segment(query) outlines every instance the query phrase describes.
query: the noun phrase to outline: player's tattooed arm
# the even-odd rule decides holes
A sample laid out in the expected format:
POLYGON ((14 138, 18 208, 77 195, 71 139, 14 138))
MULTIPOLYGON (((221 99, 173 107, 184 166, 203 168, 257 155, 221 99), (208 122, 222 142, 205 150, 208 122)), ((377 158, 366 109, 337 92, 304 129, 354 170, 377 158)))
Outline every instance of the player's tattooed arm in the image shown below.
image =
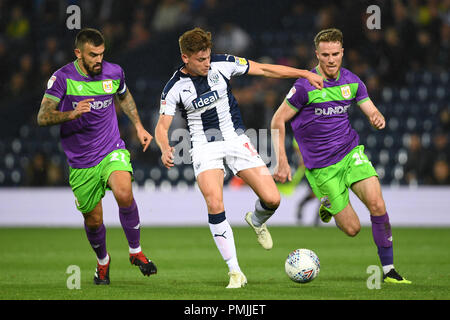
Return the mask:
POLYGON ((149 145, 153 138, 153 136, 146 131, 143 126, 140 119, 137 109, 136 104, 132 95, 128 88, 125 93, 121 95, 116 95, 118 101, 121 109, 122 109, 136 128, 137 136, 141 143, 144 152, 146 151, 149 145))
POLYGON ((121 95, 117 95, 120 107, 125 113, 133 124, 134 126, 141 124, 141 122, 134 99, 128 88, 125 93, 121 95))
POLYGON ((37 122, 39 126, 47 126, 59 124, 76 119, 82 116, 83 113, 90 112, 90 106, 89 102, 95 99, 86 99, 79 102, 74 110, 63 112, 57 110, 59 102, 51 99, 44 96, 42 100, 39 112, 38 111, 37 122))

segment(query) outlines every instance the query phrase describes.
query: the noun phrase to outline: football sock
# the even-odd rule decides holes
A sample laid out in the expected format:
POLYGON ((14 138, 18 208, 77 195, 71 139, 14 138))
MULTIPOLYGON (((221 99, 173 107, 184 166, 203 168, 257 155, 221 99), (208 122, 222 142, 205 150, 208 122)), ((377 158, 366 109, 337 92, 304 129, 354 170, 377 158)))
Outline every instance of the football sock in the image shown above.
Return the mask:
POLYGON ((276 209, 272 209, 268 207, 259 199, 257 199, 255 205, 255 210, 253 215, 252 216, 252 222, 254 226, 259 227, 269 219, 274 213, 276 209))
POLYGON ((391 225, 390 225, 388 213, 387 212, 381 216, 372 216, 371 214, 372 232, 374 241, 378 249, 378 253, 380 260, 384 273, 390 272, 388 271, 393 268, 393 251, 392 238, 391 225))
POLYGON ((240 271, 240 268, 237 259, 235 244, 234 239, 233 232, 230 225, 226 219, 225 212, 217 214, 208 214, 208 220, 210 229, 215 243, 218 249, 229 268, 229 271, 240 271))
POLYGON ((140 246, 136 248, 129 248, 129 253, 132 254, 136 254, 142 251, 141 247, 140 246))
POLYGON ((383 273, 386 274, 392 269, 394 269, 394 265, 392 264, 391 265, 387 265, 383 266, 382 265, 383 273))
POLYGON ((98 262, 100 265, 104 265, 108 264, 109 260, 109 255, 107 254, 105 258, 101 259, 97 258, 98 262))
POLYGON ((106 248, 106 229, 103 223, 102 223, 100 227, 96 229, 92 229, 88 227, 87 228, 86 222, 84 226, 85 228, 86 233, 89 243, 90 241, 91 246, 96 254, 97 258, 99 261, 106 258, 108 256, 106 248))
POLYGON ((133 249, 140 249, 140 224, 138 208, 134 198, 132 204, 128 207, 123 208, 119 206, 119 215, 120 221, 129 245, 130 253, 135 253, 133 249))

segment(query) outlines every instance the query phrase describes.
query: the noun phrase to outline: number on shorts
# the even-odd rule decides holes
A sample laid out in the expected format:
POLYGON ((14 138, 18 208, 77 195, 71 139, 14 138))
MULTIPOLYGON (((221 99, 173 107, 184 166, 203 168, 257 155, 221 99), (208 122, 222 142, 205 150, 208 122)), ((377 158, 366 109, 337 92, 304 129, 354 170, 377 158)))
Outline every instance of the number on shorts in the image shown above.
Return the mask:
POLYGON ((358 153, 353 154, 353 158, 355 159, 355 165, 360 165, 365 163, 369 163, 369 160, 365 159, 362 151, 361 148, 358 152, 358 153))
POLYGON ((127 163, 125 159, 125 154, 122 152, 117 152, 117 151, 111 154, 111 158, 110 161, 122 161, 126 166, 127 164, 127 163), (119 158, 120 156, 120 160, 119 158))
POLYGON ((249 150, 251 154, 251 156, 259 155, 258 154, 256 150, 253 146, 253 145, 247 142, 242 145, 249 150))

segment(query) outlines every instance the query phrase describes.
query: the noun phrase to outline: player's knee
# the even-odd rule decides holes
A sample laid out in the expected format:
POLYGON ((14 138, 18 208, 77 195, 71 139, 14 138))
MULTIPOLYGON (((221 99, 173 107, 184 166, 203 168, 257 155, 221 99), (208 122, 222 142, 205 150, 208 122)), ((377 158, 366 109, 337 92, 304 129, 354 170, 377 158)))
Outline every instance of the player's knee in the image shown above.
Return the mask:
POLYGON ((357 225, 356 223, 351 225, 343 229, 346 234, 351 237, 355 237, 360 231, 361 227, 359 223, 357 225))
POLYGON ((212 197, 207 199, 206 200, 207 204, 209 213, 216 213, 223 212, 224 210, 224 206, 223 202, 220 198, 216 198, 212 197))
POLYGON ((128 207, 132 205, 133 199, 132 191, 127 188, 120 188, 122 189, 115 190, 114 195, 119 206, 120 207, 128 207))
POLYGON ((384 200, 381 198, 375 198, 367 201, 367 206, 370 213, 375 215, 384 214, 386 211, 384 200))
POLYGON ((352 228, 350 229, 345 233, 349 236, 352 237, 354 237, 359 233, 360 229, 361 228, 352 228))
POLYGON ((281 197, 279 192, 271 192, 264 195, 259 199, 263 207, 275 210, 279 207, 281 201, 281 197))
POLYGON ((269 209, 275 210, 279 207, 281 199, 279 194, 275 195, 274 195, 268 198, 263 200, 264 203, 266 207, 271 208, 269 209))
POLYGON ((101 216, 93 215, 89 215, 91 216, 85 216, 85 224, 91 231, 96 230, 102 226, 103 222, 103 220, 101 216))

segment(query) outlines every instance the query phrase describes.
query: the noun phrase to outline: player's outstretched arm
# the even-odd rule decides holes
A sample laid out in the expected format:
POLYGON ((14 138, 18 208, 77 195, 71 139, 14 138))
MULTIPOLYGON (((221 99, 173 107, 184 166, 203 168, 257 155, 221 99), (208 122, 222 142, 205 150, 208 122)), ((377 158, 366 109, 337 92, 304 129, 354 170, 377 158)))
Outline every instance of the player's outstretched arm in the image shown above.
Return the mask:
POLYGON ((161 114, 155 129, 155 139, 160 149, 162 154, 161 159, 165 167, 169 169, 174 166, 174 155, 173 157, 174 148, 170 146, 168 136, 168 132, 173 119, 173 116, 161 114))
POLYGON ((119 102, 120 107, 125 113, 136 128, 137 136, 143 148, 143 152, 145 152, 150 144, 153 138, 153 136, 145 130, 141 122, 137 109, 134 99, 128 88, 123 95, 116 95, 119 102))
POLYGON ((376 129, 380 130, 385 128, 385 119, 383 115, 381 113, 376 107, 373 102, 369 99, 360 104, 360 107, 363 112, 367 117, 371 125, 376 129))
POLYGON ((253 75, 269 77, 274 78, 304 78, 308 80, 315 88, 319 89, 323 89, 323 78, 319 75, 306 70, 298 69, 287 66, 271 64, 264 64, 249 60, 249 67, 248 74, 253 75))
POLYGON ((284 183, 286 180, 290 181, 292 180, 291 173, 291 169, 287 157, 285 147, 285 123, 291 119, 296 113, 293 109, 289 107, 285 99, 274 115, 271 122, 272 136, 272 142, 274 146, 276 155, 277 162, 277 166, 274 174, 274 178, 276 181, 284 183))
POLYGON ((51 99, 44 96, 41 103, 40 109, 38 113, 37 122, 39 126, 47 126, 59 124, 76 119, 80 117, 85 113, 90 111, 90 102, 95 100, 93 99, 87 99, 80 101, 77 105, 74 110, 62 112, 57 110, 59 102, 51 99))

